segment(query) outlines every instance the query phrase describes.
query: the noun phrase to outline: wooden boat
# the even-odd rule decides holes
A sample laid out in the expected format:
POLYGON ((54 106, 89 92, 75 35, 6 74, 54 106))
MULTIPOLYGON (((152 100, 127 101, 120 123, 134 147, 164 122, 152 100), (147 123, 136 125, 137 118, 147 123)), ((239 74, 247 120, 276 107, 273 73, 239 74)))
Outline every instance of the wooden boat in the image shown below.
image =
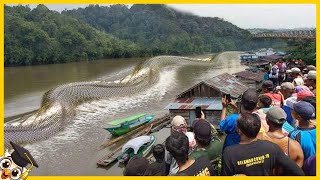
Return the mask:
POLYGON ((139 156, 141 157, 145 157, 151 150, 156 141, 156 137, 152 135, 148 136, 140 136, 133 139, 132 139, 122 146, 122 153, 121 155, 117 157, 117 159, 120 163, 124 163, 128 162, 131 158, 139 156))
POLYGON ((148 115, 141 113, 132 116, 120 119, 114 120, 108 123, 108 127, 104 128, 105 129, 111 133, 111 134, 116 136, 120 136, 127 133, 133 129, 143 124, 147 123, 153 119, 154 115, 148 115))

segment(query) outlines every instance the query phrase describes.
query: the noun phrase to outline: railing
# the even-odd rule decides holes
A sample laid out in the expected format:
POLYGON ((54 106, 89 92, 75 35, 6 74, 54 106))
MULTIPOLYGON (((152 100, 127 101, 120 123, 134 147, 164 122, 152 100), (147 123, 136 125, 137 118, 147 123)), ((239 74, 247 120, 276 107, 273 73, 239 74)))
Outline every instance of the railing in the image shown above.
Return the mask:
POLYGON ((253 37, 258 38, 289 38, 300 39, 315 39, 316 35, 316 34, 315 30, 293 30, 291 31, 287 31, 271 32, 261 33, 253 34, 253 37))

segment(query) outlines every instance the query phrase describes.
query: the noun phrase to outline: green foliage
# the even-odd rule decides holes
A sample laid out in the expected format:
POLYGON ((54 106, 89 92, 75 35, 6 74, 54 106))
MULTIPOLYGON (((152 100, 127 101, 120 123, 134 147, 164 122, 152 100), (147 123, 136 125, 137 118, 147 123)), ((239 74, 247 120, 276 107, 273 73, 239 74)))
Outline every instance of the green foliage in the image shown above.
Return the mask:
POLYGON ((289 60, 295 58, 300 58, 304 60, 306 64, 309 64, 316 65, 316 44, 315 40, 301 40, 299 41, 290 41, 288 42, 288 46, 286 49, 286 50, 290 55, 288 58, 289 60))
POLYGON ((130 57, 140 55, 140 48, 133 43, 115 38, 94 28, 87 24, 69 16, 61 14, 54 11, 50 11, 45 5, 39 5, 32 10, 27 6, 5 6, 5 66, 25 65, 44 64, 62 63, 69 62, 87 60, 91 60, 103 58, 118 57, 130 57))
POLYGON ((232 24, 219 18, 200 17, 190 14, 177 11, 165 5, 150 4, 148 5, 134 5, 130 8, 125 5, 113 5, 109 7, 93 5, 83 9, 81 8, 74 10, 63 11, 62 13, 69 15, 80 20, 88 23, 94 27, 109 33, 120 39, 124 39, 138 44, 143 50, 144 55, 150 56, 164 54, 180 55, 210 53, 231 50, 246 50, 255 49, 263 47, 272 47, 277 44, 279 44, 278 40, 252 40, 250 32, 239 28, 232 24))
POLYGON ((32 10, 27 6, 5 6, 5 66, 61 63, 77 61, 92 60, 104 58, 151 56, 166 54, 180 55, 210 53, 231 50, 246 50, 257 49, 263 47, 273 47, 275 44, 281 47, 286 43, 276 40, 253 40, 249 31, 241 29, 234 25, 219 18, 198 17, 191 14, 179 12, 165 5, 134 5, 130 8, 125 5, 114 5, 108 6, 91 5, 85 8, 81 8, 62 12, 51 11, 44 5, 39 5, 32 10))

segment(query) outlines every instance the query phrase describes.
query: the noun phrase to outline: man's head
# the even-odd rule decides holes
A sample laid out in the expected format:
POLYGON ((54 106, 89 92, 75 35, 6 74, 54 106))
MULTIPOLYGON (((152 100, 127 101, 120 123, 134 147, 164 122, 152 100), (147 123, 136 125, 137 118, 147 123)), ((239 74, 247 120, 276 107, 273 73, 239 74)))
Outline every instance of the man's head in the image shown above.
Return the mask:
POLYGON ((258 96, 255 90, 249 89, 243 93, 241 101, 242 106, 244 109, 244 110, 248 111, 252 111, 256 108, 258 101, 258 96))
POLYGON ((238 119, 237 122, 237 128, 240 135, 240 136, 244 136, 243 135, 250 139, 255 139, 260 130, 261 126, 261 121, 257 115, 250 113, 242 113, 238 119))
POLYGON ((307 97, 314 97, 314 94, 308 89, 306 90, 302 90, 297 93, 297 101, 301 101, 303 99, 307 97))
POLYGON ((201 119, 200 120, 196 120, 193 125, 193 129, 195 136, 195 137, 197 144, 201 146, 201 147, 205 147, 209 145, 212 139, 211 138, 211 127, 208 121, 201 119))
POLYGON ((188 159, 189 145, 189 141, 187 137, 184 133, 180 132, 174 132, 166 139, 165 144, 166 148, 175 159, 176 160, 178 164, 182 164, 186 163, 188 159))
POLYGON ((300 70, 299 68, 295 67, 291 69, 291 76, 295 78, 299 76, 301 71, 300 70))
POLYGON ((145 176, 149 174, 149 161, 144 157, 135 157, 131 159, 130 159, 127 165, 126 166, 124 173, 124 176, 145 176))
POLYGON ((265 95, 260 95, 259 98, 258 104, 258 108, 269 108, 272 103, 272 100, 269 96, 265 95))
POLYGON ((171 122, 171 133, 175 131, 186 133, 187 131, 187 124, 185 120, 182 116, 178 115, 176 116, 175 116, 171 122))
POLYGON ((313 65, 308 65, 307 67, 308 71, 316 71, 316 67, 313 65))
POLYGON ((262 87, 262 91, 265 93, 269 93, 267 92, 273 91, 274 86, 272 81, 268 80, 264 81, 263 80, 262 87))
POLYGON ((295 88, 293 84, 290 82, 285 82, 281 84, 281 88, 280 91, 283 95, 286 100, 288 98, 291 97, 294 92, 295 88))
POLYGON ((271 127, 275 129, 281 129, 283 124, 285 123, 287 116, 284 110, 278 107, 272 107, 266 114, 266 116, 267 124, 271 127))
POLYGON ((304 84, 304 80, 300 77, 298 77, 293 80, 293 84, 295 87, 298 86, 303 86, 304 84))
POLYGON ((162 162, 164 160, 165 154, 165 149, 164 145, 160 144, 158 144, 154 146, 152 150, 153 155, 157 162, 162 162))
POLYGON ((312 70, 313 71, 309 71, 306 77, 305 82, 306 86, 311 87, 309 86, 314 87, 316 86, 316 71, 312 70))
POLYGON ((308 122, 313 119, 315 118, 315 108, 309 103, 304 101, 300 101, 293 105, 293 109, 292 116, 300 122, 305 123, 303 122, 308 122))

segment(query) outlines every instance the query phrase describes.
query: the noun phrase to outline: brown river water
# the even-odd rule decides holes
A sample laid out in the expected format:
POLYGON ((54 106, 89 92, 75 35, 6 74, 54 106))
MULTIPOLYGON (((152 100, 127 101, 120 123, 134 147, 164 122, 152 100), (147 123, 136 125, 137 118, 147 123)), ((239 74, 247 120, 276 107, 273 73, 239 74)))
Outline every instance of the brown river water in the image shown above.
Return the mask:
MULTIPOLYGON (((184 64, 183 66, 171 65, 161 69, 158 81, 145 90, 133 95, 100 100, 82 104, 76 107, 76 114, 72 122, 60 132, 49 139, 32 143, 25 146, 35 158, 40 167, 33 170, 31 175, 89 175, 93 176, 114 175, 122 175, 123 169, 116 163, 112 166, 108 168, 101 168, 97 167, 96 162, 113 149, 107 148, 99 151, 99 146, 107 141, 111 138, 109 133, 103 129, 107 121, 132 115, 136 113, 145 112, 160 117, 169 111, 163 108, 175 99, 175 96, 199 82, 226 72, 230 74, 244 70, 247 67, 240 65, 239 52, 225 52, 217 56, 210 65, 192 65, 184 64)), ((67 64, 34 66, 30 67, 9 67, 4 69, 5 79, 5 121, 8 121, 10 116, 14 116, 38 109, 43 94, 50 89, 62 84, 66 83, 82 81, 92 81, 101 79, 111 81, 117 80, 128 75, 139 62, 147 60, 147 58, 132 58, 130 59, 120 59, 102 60, 90 62, 80 62, 67 64)), ((165 129, 156 133, 157 139, 157 143, 162 143, 167 136, 169 129, 165 129)), ((209 55, 195 57, 195 58, 204 59, 210 57, 209 55)))

